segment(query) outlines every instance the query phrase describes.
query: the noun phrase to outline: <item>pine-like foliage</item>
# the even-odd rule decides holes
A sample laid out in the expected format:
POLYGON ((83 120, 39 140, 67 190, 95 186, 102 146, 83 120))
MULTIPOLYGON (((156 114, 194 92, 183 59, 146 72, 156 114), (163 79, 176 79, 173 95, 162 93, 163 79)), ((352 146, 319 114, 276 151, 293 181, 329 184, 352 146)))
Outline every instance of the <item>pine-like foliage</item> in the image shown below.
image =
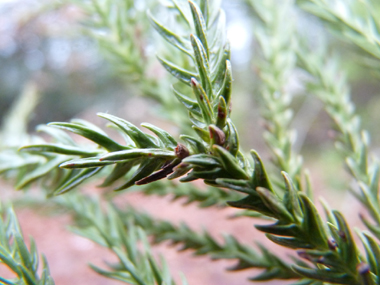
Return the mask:
MULTIPOLYGON (((226 36, 226 17, 219 0, 182 1, 172 0, 159 4, 152 1, 141 1, 148 12, 141 13, 135 1, 94 1, 78 3, 88 14, 89 31, 120 70, 133 76, 133 82, 142 89, 142 94, 157 99, 167 111, 187 121, 181 129, 182 133, 178 138, 151 123, 142 123, 143 130, 124 119, 105 113, 98 113, 124 140, 123 144, 113 139, 92 123, 76 118, 69 123, 55 122, 37 128, 52 137, 48 142, 36 137, 32 143, 21 147, 18 153, 4 149, 0 171, 15 180, 15 189, 24 189, 37 181, 50 197, 66 194, 53 200, 54 205, 69 210, 76 218, 75 232, 107 248, 116 255, 119 261, 107 270, 91 266, 99 274, 131 284, 175 284, 165 264, 159 265, 151 255, 147 236, 151 236, 154 243, 168 241, 194 251, 195 255, 207 255, 214 259, 233 259, 238 262, 231 270, 258 268, 263 271, 251 281, 264 281, 274 279, 295 279, 298 284, 380 284, 380 247, 378 241, 380 235, 379 176, 378 161, 370 158, 368 133, 363 130, 350 98, 346 81, 339 73, 337 60, 327 60, 328 52, 320 54, 312 51, 297 32, 296 23, 288 19, 298 6, 322 19, 348 42, 360 47, 374 71, 378 70, 380 22, 375 11, 380 12, 379 4, 374 1, 302 1, 247 0, 242 2, 255 17, 257 39, 263 56, 254 64, 260 79, 261 110, 266 124, 265 139, 273 154, 273 163, 281 176, 266 170, 265 163, 255 149, 246 154, 240 147, 238 130, 231 118, 233 78, 230 57, 230 45, 226 36), (323 219, 311 198, 311 184, 301 157, 293 147, 296 137, 290 127, 293 119, 292 101, 296 96, 287 90, 287 85, 297 68, 309 74, 305 90, 319 99, 335 124, 337 145, 360 192, 353 188, 354 195, 367 209, 374 222, 363 216, 362 220, 371 233, 358 231, 362 246, 356 242, 349 226, 341 213, 324 205, 327 221, 323 219), (248 245, 243 245, 232 236, 225 236, 223 243, 217 241, 207 232, 197 233, 184 224, 177 226, 129 207, 120 208, 107 201, 106 211, 102 209, 101 203, 76 193, 64 194, 95 178, 102 179, 101 187, 113 187, 116 192, 135 186, 145 194, 170 195, 206 207, 227 205, 244 211, 238 214, 265 218, 272 223, 254 226, 274 243, 297 251, 292 265, 261 245, 259 251, 248 245), (163 40, 157 59, 172 78, 162 80, 167 86, 158 90, 171 90, 170 100, 162 99, 154 87, 164 83, 146 77, 150 59, 143 51, 141 39, 152 33, 148 26, 143 23, 140 38, 133 26, 146 17, 163 40), (67 132, 79 135, 87 139, 90 143, 77 143, 67 132), (200 180, 210 187, 203 190, 190 182, 200 180), (171 112, 172 100, 181 103, 171 112), (144 251, 137 250, 139 241, 143 243, 144 251), (364 245, 365 256, 358 250, 364 245), (96 34, 99 28, 105 33, 96 34)), ((15 237, 16 249, 20 252, 2 260, 25 280, 24 271, 17 266, 31 270, 35 253, 33 243, 29 254, 20 236, 15 237)), ((4 231, 4 242, 8 243, 12 236, 4 231)), ((41 280, 48 280, 47 265, 41 280)))
POLYGON ((54 285, 54 282, 50 274, 46 259, 44 256, 42 256, 43 266, 41 275, 38 271, 39 263, 39 256, 36 245, 33 239, 30 240, 30 248, 29 251, 24 241, 24 238, 17 220, 17 218, 11 206, 7 206, 1 205, 0 211, 1 215, 0 220, 0 237, 1 241, 0 248, 0 261, 10 269, 18 277, 7 279, 0 276, 0 280, 1 284, 13 285, 14 284, 43 285, 54 285))

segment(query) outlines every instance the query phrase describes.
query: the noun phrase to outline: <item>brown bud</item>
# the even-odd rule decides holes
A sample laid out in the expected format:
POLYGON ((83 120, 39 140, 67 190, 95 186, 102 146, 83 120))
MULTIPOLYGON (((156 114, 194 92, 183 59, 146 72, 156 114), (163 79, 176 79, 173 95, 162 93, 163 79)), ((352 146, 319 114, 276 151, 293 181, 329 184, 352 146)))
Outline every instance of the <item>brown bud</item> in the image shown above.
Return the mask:
POLYGON ((218 118, 223 119, 225 119, 227 115, 225 111, 225 109, 223 109, 220 105, 219 103, 218 110, 218 114, 217 112, 218 118))
POLYGON ((180 162, 179 159, 174 159, 176 160, 166 162, 160 170, 155 172, 152 174, 135 182, 136 185, 141 185, 146 184, 162 179, 166 177, 173 172, 173 168, 177 166, 180 162))
POLYGON ((186 147, 186 146, 180 143, 178 143, 177 147, 175 149, 175 154, 178 158, 182 160, 183 159, 189 156, 190 155, 189 151, 186 147))
POLYGON ((209 131, 211 140, 215 142, 215 144, 220 145, 220 146, 224 145, 225 141, 225 135, 223 131, 221 129, 214 125, 210 125, 209 127, 209 131))

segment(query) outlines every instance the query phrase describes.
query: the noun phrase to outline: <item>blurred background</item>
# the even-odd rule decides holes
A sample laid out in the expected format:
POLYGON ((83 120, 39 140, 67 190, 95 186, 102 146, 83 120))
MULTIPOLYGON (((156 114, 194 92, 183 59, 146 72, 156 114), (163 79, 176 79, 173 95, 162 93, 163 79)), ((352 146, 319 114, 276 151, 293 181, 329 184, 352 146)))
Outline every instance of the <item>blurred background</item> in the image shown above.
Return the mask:
MULTIPOLYGON (((135 40, 141 32, 140 54, 134 55, 134 47, 130 47, 128 41, 131 26, 125 26, 126 39, 118 39, 130 53, 124 57, 128 65, 121 61, 119 51, 107 48, 117 36, 103 26, 98 18, 93 17, 84 0, 71 3, 57 1, 29 0, 2 0, 0 4, 0 126, 6 127, 7 114, 23 94, 34 94, 28 102, 34 105, 27 120, 27 131, 32 134, 36 125, 56 121, 68 121, 75 117, 84 118, 104 128, 105 122, 96 116, 96 112, 108 112, 137 124, 144 122, 153 123, 177 135, 181 130, 167 118, 162 104, 169 106, 174 99, 169 88, 161 85, 171 81, 155 59, 156 52, 162 48, 162 40, 149 26, 149 21, 139 22, 147 7, 156 12, 155 1, 136 1, 130 25, 137 24, 133 28, 135 40), (153 81, 159 79, 157 90, 147 90, 150 77, 153 81), (139 81, 142 75, 148 75, 146 81, 139 81), (142 71, 142 64, 147 64, 149 69, 142 71)), ((256 16, 244 1, 224 1, 223 6, 226 12, 228 37, 231 45, 234 82, 232 118, 237 125, 244 150, 255 149, 266 159, 271 156, 262 137, 263 125, 259 108, 259 81, 253 62, 261 58, 255 35, 256 16)), ((299 148, 311 173, 316 196, 328 193, 331 205, 347 212, 359 204, 345 191, 343 163, 334 148, 331 139, 331 122, 316 99, 306 97, 302 81, 305 75, 296 70, 288 87, 294 95, 292 106, 296 112, 293 126, 298 132, 299 148)), ((29 209, 18 209, 19 217, 25 234, 34 236, 40 251, 46 254, 57 285, 70 284, 120 284, 98 276, 86 266, 89 261, 99 265, 108 258, 107 251, 82 238, 74 236, 65 228, 70 219, 64 216, 50 217, 39 214, 29 209)), ((353 49, 326 29, 318 19, 300 10, 295 10, 291 17, 297 17, 297 31, 310 43, 317 45, 319 40, 328 41, 332 49, 339 50, 340 57, 350 83, 352 97, 363 120, 364 127, 370 131, 375 153, 380 143, 380 133, 378 129, 380 101, 378 76, 356 62, 353 49)), ((141 197, 138 193, 133 193, 123 200, 138 206, 144 198, 144 207, 169 219, 185 220, 192 226, 200 228, 205 227, 217 235, 221 232, 238 233, 240 239, 250 243, 262 234, 253 231, 252 220, 244 219, 225 221, 219 217, 221 210, 197 210, 195 206, 184 207, 170 203, 170 198, 141 197)), ((173 272, 183 271, 191 284, 236 284, 236 274, 240 279, 239 284, 252 284, 245 279, 253 273, 228 273, 223 270, 234 263, 220 262, 210 263, 206 257, 191 257, 191 251, 181 255, 166 246, 158 246, 157 252, 163 254, 168 260, 173 272)), ((12 190, 11 185, 3 185, 2 195, 12 190)), ((233 209, 224 209, 222 214, 225 218, 232 213, 233 209)), ((100 191, 90 187, 87 191, 100 191)), ((262 238, 262 242, 275 247, 262 238)))

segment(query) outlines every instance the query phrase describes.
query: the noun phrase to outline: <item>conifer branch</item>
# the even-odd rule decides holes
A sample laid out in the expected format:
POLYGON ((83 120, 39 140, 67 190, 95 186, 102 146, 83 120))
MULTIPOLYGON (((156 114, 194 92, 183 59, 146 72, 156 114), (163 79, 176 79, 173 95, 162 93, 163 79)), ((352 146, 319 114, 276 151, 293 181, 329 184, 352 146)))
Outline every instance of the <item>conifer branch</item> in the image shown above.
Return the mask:
POLYGON ((380 11, 380 6, 378 2, 374 1, 366 1, 348 0, 343 3, 335 0, 331 1, 321 0, 297 0, 301 8, 327 22, 329 27, 338 32, 336 34, 351 42, 363 50, 368 55, 380 61, 380 36, 379 32, 380 28, 380 21, 378 16, 380 11))
POLYGON ((287 172, 296 185, 298 189, 302 189, 300 183, 302 164, 302 157, 293 151, 293 147, 296 136, 295 131, 289 128, 293 118, 293 111, 290 105, 292 101, 293 94, 291 94, 287 87, 290 77, 293 76, 296 62, 296 52, 297 40, 293 21, 289 19, 289 15, 293 13, 293 1, 282 1, 280 4, 275 1, 250 1, 248 2, 255 11, 257 15, 261 16, 261 24, 256 26, 256 37, 262 50, 263 60, 257 63, 256 69, 262 82, 261 92, 263 116, 265 120, 266 131, 264 134, 267 144, 271 149, 275 157, 273 160, 275 165, 281 170, 287 172))
MULTIPOLYGON (((136 9, 134 2, 130 0, 124 1, 109 1, 95 0, 87 1, 67 0, 67 4, 73 4, 80 7, 86 16, 83 23, 83 32, 96 40, 102 51, 118 70, 121 73, 128 74, 127 80, 134 81, 142 80, 146 67, 146 58, 144 49, 149 23, 142 20, 145 16, 145 9, 136 9)), ((148 5, 149 0, 140 2, 144 6, 148 5)))
POLYGON ((132 85, 135 85, 139 96, 143 96, 155 100, 160 104, 159 108, 162 109, 158 114, 168 121, 175 122, 184 131, 189 128, 187 116, 182 111, 178 102, 172 99, 170 86, 171 82, 164 72, 161 76, 152 76, 157 73, 157 63, 153 53, 148 51, 151 39, 153 35, 151 26, 147 20, 147 10, 152 9, 157 5, 152 0, 139 0, 139 4, 136 4, 134 0, 119 0, 113 1, 93 0, 89 1, 67 0, 67 3, 77 6, 84 11, 85 17, 82 23, 81 30, 84 35, 87 35, 97 43, 100 51, 116 70, 117 75, 122 76, 122 79, 132 85))
POLYGON ((6 265, 17 277, 9 279, 0 276, 0 283, 10 285, 16 284, 39 285, 55 285, 54 281, 50 275, 48 265, 45 256, 42 255, 42 271, 40 275, 39 270, 39 256, 35 242, 32 237, 30 240, 30 248, 28 249, 24 241, 24 238, 16 216, 11 206, 0 205, 0 262, 6 265))
POLYGON ((308 52, 305 50, 299 51, 299 58, 303 68, 311 74, 315 80, 308 85, 310 92, 316 95, 325 105, 325 109, 333 120, 335 124, 335 128, 337 132, 336 141, 336 146, 346 158, 346 164, 349 172, 355 180, 360 191, 359 194, 356 190, 352 191, 356 198, 365 206, 375 223, 375 225, 370 222, 367 218, 361 216, 362 220, 369 230, 380 239, 380 202, 378 193, 379 191, 379 176, 380 176, 378 160, 369 153, 369 133, 361 128, 360 118, 355 111, 354 105, 350 97, 350 93, 344 76, 338 73, 338 66, 337 62, 329 63, 324 60, 326 57, 324 53, 320 54, 308 52))
MULTIPOLYGON (((67 192, 87 179, 98 173, 101 169, 110 164, 116 164, 113 171, 102 185, 110 185, 130 171, 132 167, 139 165, 138 169, 127 182, 117 188, 117 190, 125 189, 135 184, 144 184, 167 177, 172 179, 182 175, 191 170, 184 164, 179 163, 190 154, 187 148, 178 143, 168 133, 149 124, 144 126, 156 134, 156 138, 144 133, 128 122, 119 118, 105 114, 100 115, 113 123, 123 134, 128 136, 127 145, 122 145, 112 140, 102 131, 90 123, 76 120, 71 123, 53 123, 49 125, 61 129, 71 131, 95 142, 100 148, 93 148, 90 153, 66 138, 58 145, 46 144, 26 146, 23 150, 36 151, 44 155, 49 163, 44 164, 26 177, 18 184, 18 188, 22 188, 36 179, 55 169, 57 165, 67 169, 65 175, 61 175, 55 183, 58 187, 52 192, 56 194, 67 192), (79 156, 80 160, 72 160, 73 155, 79 156), (53 158, 49 153, 55 153, 60 155, 53 158), (71 155, 71 157, 65 157, 61 155, 71 155)), ((226 146, 234 156, 238 155, 241 162, 245 164, 242 155, 238 149, 239 144, 236 129, 233 124, 228 118, 232 77, 228 49, 224 41, 224 14, 218 9, 213 9, 217 13, 211 14, 206 26, 200 7, 190 1, 189 7, 191 11, 196 35, 191 34, 190 39, 194 54, 194 64, 198 74, 194 77, 189 77, 190 73, 177 70, 174 64, 162 61, 165 67, 181 80, 190 83, 197 101, 191 99, 175 90, 175 94, 187 108, 191 104, 190 118, 194 125, 193 128, 203 141, 187 136, 181 137, 187 143, 191 153, 203 153, 209 151, 214 143, 226 146), (206 29, 215 29, 215 33, 206 38, 208 34, 206 29), (203 46, 208 40, 207 49, 203 46)), ((163 28, 156 24, 157 29, 163 28)))
MULTIPOLYGON (((297 186, 287 174, 283 172, 284 183, 282 187, 284 195, 280 197, 273 189, 273 180, 267 174, 262 160, 255 151, 251 150, 252 162, 240 152, 237 130, 230 118, 230 108, 232 79, 228 45, 224 40, 224 14, 216 7, 208 6, 218 2, 202 0, 199 5, 189 0, 189 7, 174 5, 169 8, 182 17, 182 24, 190 23, 192 33, 184 39, 178 37, 169 41, 188 57, 187 62, 173 62, 166 58, 160 58, 162 65, 181 82, 174 85, 174 94, 188 110, 190 119, 198 138, 186 135, 181 136, 187 147, 179 143, 166 132, 153 126, 148 126, 157 136, 151 136, 124 120, 107 114, 100 115, 113 123, 123 133, 129 137, 125 144, 120 144, 106 136, 104 132, 82 121, 69 123, 54 123, 53 126, 73 132, 91 140, 99 146, 91 149, 79 147, 75 144, 26 146, 25 149, 41 152, 46 158, 50 152, 72 156, 79 156, 79 159, 61 162, 61 167, 69 169, 84 169, 69 177, 62 186, 62 181, 55 193, 64 193, 110 164, 114 164, 114 171, 106 179, 105 184, 111 184, 127 173, 132 175, 118 190, 124 189, 134 185, 146 184, 166 177, 170 179, 181 177, 180 182, 187 182, 199 179, 203 180, 206 184, 239 192, 245 195, 243 199, 229 202, 230 206, 254 211, 274 219, 275 224, 255 226, 264 232, 270 240, 285 247, 296 249, 299 256, 313 265, 309 267, 304 264, 291 266, 299 276, 322 282, 357 285, 362 284, 375 284, 379 278, 376 274, 378 268, 373 255, 369 255, 368 261, 360 255, 345 220, 339 212, 328 212, 329 220, 327 226, 322 220, 314 205, 306 195, 298 191, 297 186)), ((90 222, 97 226, 112 226, 112 222, 102 218, 93 219, 101 214, 94 212, 90 222)), ((172 32, 158 23, 154 26, 167 41, 172 32)), ((52 160, 32 176, 53 168, 59 161, 52 160)), ((101 244, 109 243, 100 235, 91 236, 101 244)), ((131 273, 125 261, 118 250, 116 253, 124 264, 124 269, 131 273)), ((368 248, 375 248, 369 239, 363 239, 368 248)), ((107 227, 107 231, 114 231, 107 227)))
MULTIPOLYGON (((171 276, 168 267, 163 258, 161 258, 161 266, 152 255, 146 234, 132 219, 120 216, 114 205, 109 204, 104 211, 100 202, 85 196, 75 195, 66 195, 60 199, 56 200, 57 204, 73 212, 78 225, 72 227, 73 232, 109 249, 117 256, 118 260, 116 264, 107 263, 109 269, 104 269, 91 264, 90 267, 99 274, 109 278, 121 281, 128 284, 145 285, 165 284, 176 285, 171 276), (143 250, 139 249, 138 243, 143 244, 143 250)), ((185 280, 181 284, 187 284, 185 280)))
POLYGON ((224 243, 219 243, 206 231, 200 234, 192 230, 185 224, 175 226, 166 221, 153 220, 148 214, 139 213, 136 209, 131 208, 120 211, 120 215, 133 216, 137 224, 146 230, 148 234, 154 236, 154 243, 160 243, 165 241, 169 241, 174 245, 181 245, 180 250, 193 249, 195 255, 207 255, 214 259, 237 259, 237 264, 227 269, 233 271, 254 268, 264 269, 263 273, 249 279, 253 281, 265 281, 275 279, 298 279, 301 277, 295 273, 288 264, 270 252, 264 246, 259 245, 260 253, 255 251, 252 247, 242 244, 230 235, 224 235, 224 243))
POLYGON ((185 205, 191 204, 196 202, 198 206, 202 208, 211 207, 223 207, 227 206, 227 202, 233 200, 237 200, 243 197, 239 192, 233 192, 223 189, 212 187, 205 186, 201 188, 191 183, 183 184, 185 183, 176 183, 172 181, 168 181, 162 180, 145 186, 141 188, 141 192, 146 195, 155 195, 162 196, 171 195, 173 198, 173 200, 183 199, 185 205))
MULTIPOLYGON (((348 228, 342 217, 338 212, 334 213, 335 220, 331 220, 332 226, 331 231, 345 232, 344 236, 337 235, 326 230, 314 206, 308 198, 302 194, 296 192, 295 187, 288 176, 284 174, 286 194, 283 198, 279 198, 273 190, 270 182, 266 175, 261 161, 256 152, 251 152, 254 160, 253 174, 249 175, 250 166, 235 156, 237 152, 231 153, 231 148, 225 147, 224 141, 220 140, 221 135, 217 135, 218 139, 213 143, 209 154, 204 154, 193 155, 184 159, 183 163, 192 165, 193 171, 180 181, 190 181, 196 179, 203 179, 206 183, 217 186, 221 186, 248 194, 247 198, 234 202, 230 202, 230 206, 254 210, 278 220, 276 224, 268 226, 256 226, 261 230, 268 233, 268 238, 277 243, 292 248, 304 248, 305 250, 299 252, 300 256, 316 264, 316 269, 308 269, 297 266, 293 267, 298 273, 306 277, 328 282, 336 282, 344 284, 361 284, 362 276, 368 272, 357 271, 356 267, 361 261, 354 243, 351 238, 348 228), (336 244, 340 249, 329 245, 328 238, 330 234, 334 236, 336 244), (327 265, 328 270, 319 268, 318 264, 327 265), (315 256, 324 257, 320 259, 315 256)), ((214 137, 215 132, 210 131, 210 138, 202 131, 202 127, 196 127, 198 135, 202 140, 210 142, 214 137)), ((207 103, 201 113, 207 126, 212 119, 212 113, 207 112, 207 103)), ((192 82, 195 95, 199 93, 197 85, 192 82)), ((208 78, 205 72, 199 72, 199 76, 208 78)), ((207 85, 207 80, 201 80, 201 86, 207 85)), ((238 150, 237 144, 232 148, 238 150)))
POLYGON ((169 241, 174 245, 180 245, 180 251, 189 249, 194 250, 194 255, 208 255, 212 259, 232 259, 237 260, 237 264, 227 269, 233 271, 255 268, 263 269, 265 271, 254 277, 249 279, 253 281, 265 281, 275 279, 300 279, 299 275, 295 273, 287 263, 264 247, 259 244, 260 252, 255 251, 252 247, 241 243, 230 235, 224 235, 224 243, 217 242, 206 230, 200 234, 190 229, 187 225, 183 223, 176 227, 168 221, 162 221, 154 219, 147 214, 142 213, 132 208, 119 210, 119 215, 128 217, 133 216, 133 220, 149 234, 154 237, 154 243, 160 243, 165 241, 169 241))
MULTIPOLYGON (((91 146, 85 143, 78 144, 74 141, 64 132, 60 130, 45 126, 38 126, 39 130, 54 136, 54 142, 48 143, 38 140, 39 144, 29 146, 25 148, 29 151, 16 152, 12 149, 4 150, 0 155, 1 159, 0 172, 4 175, 15 180, 17 187, 22 188, 29 187, 33 182, 37 181, 41 183, 40 185, 48 191, 48 196, 54 195, 59 193, 58 188, 66 184, 66 192, 86 182, 91 176, 86 171, 83 175, 83 169, 92 169, 101 168, 100 178, 106 176, 106 178, 100 186, 107 187, 124 178, 125 174, 132 171, 133 167, 128 167, 127 163, 112 165, 112 163, 105 162, 101 162, 96 158, 91 158, 93 154, 97 156, 107 153, 102 147, 91 146), (71 168, 56 168, 60 163, 64 163, 71 168)), ((241 199, 241 194, 207 186, 202 189, 191 184, 180 184, 169 181, 160 181, 140 188, 141 192, 147 195, 173 195, 173 199, 185 198, 185 204, 198 202, 200 207, 208 207, 216 205, 222 207, 226 206, 226 201, 241 199)), ((100 169, 92 174, 99 176, 100 169)), ((147 127, 153 128, 153 126, 146 124, 147 127)), ((98 133, 103 133, 99 129, 98 133)), ((160 137, 165 140, 163 136, 160 137)))
MULTIPOLYGON (((232 236, 228 235, 224 236, 224 243, 219 243, 205 230, 200 234, 190 229, 187 225, 183 223, 179 226, 175 226, 168 221, 163 221, 153 218, 149 215, 131 207, 121 209, 112 204, 109 204, 106 212, 101 211, 101 206, 99 202, 84 195, 74 193, 72 194, 63 196, 56 200, 57 204, 73 211, 79 226, 72 227, 75 233, 90 239, 103 246, 109 247, 110 244, 117 247, 124 246, 122 240, 129 243, 136 242, 136 237, 131 236, 129 232, 134 232, 137 228, 142 228, 146 234, 153 237, 155 243, 161 243, 165 241, 169 241, 174 245, 181 245, 180 251, 189 249, 194 250, 194 255, 207 255, 216 260, 221 259, 230 259, 237 260, 237 264, 227 270, 236 271, 246 269, 257 268, 265 270, 250 280, 255 281, 263 281, 275 279, 300 279, 299 275, 292 270, 291 266, 259 244, 260 253, 256 251, 251 247, 243 244, 238 241, 232 236), (97 217, 95 223, 93 217, 97 217)), ((129 244, 125 249, 134 251, 127 254, 135 254, 133 245, 129 244)), ((300 259, 297 263, 305 265, 300 259)), ((146 254, 151 250, 148 248, 146 254)))

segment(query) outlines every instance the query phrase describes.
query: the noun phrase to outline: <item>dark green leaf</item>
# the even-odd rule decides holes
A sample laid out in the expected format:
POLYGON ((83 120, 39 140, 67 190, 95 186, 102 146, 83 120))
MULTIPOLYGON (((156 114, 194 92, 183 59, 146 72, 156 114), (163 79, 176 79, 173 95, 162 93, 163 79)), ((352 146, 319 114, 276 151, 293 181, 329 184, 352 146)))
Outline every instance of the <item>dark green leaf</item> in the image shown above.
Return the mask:
POLYGON ((215 180, 219 187, 224 187, 238 191, 243 193, 252 194, 254 190, 253 190, 251 186, 247 180, 241 180, 225 178, 219 178, 215 180))
POLYGON ((80 184, 85 180, 93 176, 99 172, 102 168, 103 167, 99 167, 97 168, 92 168, 84 169, 77 175, 69 180, 57 189, 55 190, 55 194, 58 195, 65 193, 71 190, 80 184))
POLYGON ((122 161, 130 159, 146 157, 154 157, 156 158, 163 157, 167 159, 174 158, 176 157, 174 151, 165 150, 161 149, 153 148, 148 148, 144 149, 133 149, 121 151, 112 152, 105 155, 100 158, 101 161, 122 161))
POLYGON ((135 143, 137 147, 146 148, 155 148, 159 146, 148 136, 148 135, 141 131, 141 130, 131 123, 115 116, 103 113, 98 113, 97 115, 110 121, 116 125, 130 137, 135 143))
POLYGON ((124 176, 125 175, 131 170, 134 165, 135 167, 135 160, 131 161, 128 161, 124 163, 120 163, 116 164, 114 168, 104 181, 99 187, 105 187, 109 186, 117 180, 124 176))
POLYGON ((260 187, 256 187, 256 191, 260 196, 265 205, 273 212, 276 218, 287 223, 291 223, 294 221, 292 215, 291 215, 283 204, 281 200, 272 192, 267 189, 260 187))
POLYGON ((101 161, 100 162, 99 157, 92 157, 90 158, 86 158, 74 160, 70 160, 63 163, 59 165, 59 167, 64 168, 70 169, 81 168, 88 168, 101 167, 116 163, 113 161, 101 161))
POLYGON ((281 173, 285 181, 286 193, 283 199, 284 200, 283 202, 287 208, 290 213, 291 213, 293 217, 301 217, 301 209, 298 197, 297 192, 291 179, 287 173, 282 171, 281 173))
POLYGON ((47 125, 72 132, 82 136, 92 141, 110 151, 115 151, 123 149, 126 149, 126 147, 122 146, 103 134, 95 131, 94 130, 89 128, 82 125, 71 123, 50 123, 47 125))
POLYGON ((191 78, 191 86, 192 88, 200 108, 204 119, 207 124, 211 124, 213 120, 213 111, 210 103, 209 98, 205 92, 202 87, 195 78, 191 78))
POLYGON ((98 154, 102 152, 98 150, 86 150, 82 148, 77 147, 68 145, 50 144, 38 144, 36 145, 30 145, 20 148, 21 151, 25 151, 44 152, 49 152, 68 155, 93 156, 98 154))
POLYGON ((143 160, 139 167, 128 181, 122 185, 115 189, 115 191, 118 191, 126 189, 134 185, 136 181, 140 180, 148 176, 161 167, 164 162, 165 161, 159 158, 145 158, 147 159, 143 160))
POLYGON ((188 146, 194 150, 194 153, 206 153, 207 151, 206 147, 204 146, 202 142, 197 139, 194 138, 186 135, 181 135, 180 138, 188 144, 188 146))
POLYGON ((189 173, 188 172, 187 176, 185 176, 179 179, 181 180, 178 181, 183 182, 189 182, 194 181, 198 179, 199 179, 199 178, 193 175, 193 171, 189 173))
POLYGON ((295 272, 301 275, 311 279, 320 280, 326 282, 341 284, 354 285, 359 285, 359 283, 350 276, 347 274, 343 272, 335 272, 332 270, 326 270, 316 269, 306 268, 295 265, 291 266, 295 272))
POLYGON ((211 167, 221 166, 220 162, 213 156, 212 155, 204 154, 195 154, 197 155, 192 155, 188 157, 183 160, 183 163, 191 164, 195 166, 203 167, 208 168, 206 167, 211 167))
POLYGON ((270 280, 277 279, 277 277, 279 277, 281 272, 280 268, 276 267, 273 267, 273 268, 265 270, 265 271, 258 275, 252 278, 249 278, 249 280, 256 281, 266 281, 270 280))
POLYGON ((254 225, 256 226, 254 227, 263 232, 275 235, 284 236, 297 236, 302 235, 302 234, 298 226, 294 224, 288 224, 284 225, 279 223, 281 222, 277 222, 277 223, 269 225, 254 225))
POLYGON ((225 149, 219 146, 215 145, 213 145, 213 149, 215 152, 220 158, 223 166, 225 170, 229 172, 234 178, 239 179, 246 179, 248 180, 249 178, 245 171, 240 167, 239 163, 235 157, 225 149))
POLYGON ((253 210, 270 217, 274 217, 274 216, 271 210, 263 203, 257 193, 254 195, 250 195, 246 197, 243 199, 236 201, 231 201, 227 202, 230 206, 243 209, 248 209, 253 210))
POLYGON ((252 176, 252 184, 253 184, 255 188, 260 187, 267 189, 274 193, 271 184, 269 180, 264 166, 260 157, 256 151, 255 150, 251 150, 251 154, 253 158, 254 162, 254 168, 252 176))
POLYGON ((192 128, 203 141, 207 143, 211 143, 210 142, 209 132, 205 130, 202 128, 196 126, 192 126, 192 128))
POLYGON ((210 168, 206 169, 196 168, 193 170, 192 175, 198 178, 203 179, 210 180, 214 180, 220 177, 226 176, 226 172, 221 168, 220 167, 216 167, 214 168, 210 168))
POLYGON ((143 123, 140 125, 148 129, 154 133, 163 143, 166 148, 173 150, 176 148, 178 143, 177 142, 169 133, 164 130, 153 125, 148 123, 143 123))
POLYGON ((338 243, 340 254, 344 261, 351 271, 355 271, 359 263, 357 251, 355 244, 348 226, 343 216, 338 211, 333 211, 333 213, 337 222, 339 231, 340 239, 338 243))
POLYGON ((235 126, 229 118, 227 120, 228 134, 226 146, 226 148, 232 155, 236 157, 238 155, 240 144, 238 135, 237 130, 235 126))
POLYGON ((304 214, 303 218, 302 225, 304 232, 308 236, 307 240, 310 240, 314 246, 320 249, 329 249, 327 242, 328 239, 321 218, 314 205, 307 196, 301 193, 299 195, 304 214))
POLYGON ((309 249, 307 248, 312 248, 312 245, 306 241, 300 240, 296 238, 278 237, 274 235, 268 234, 266 234, 267 238, 269 239, 273 242, 282 246, 295 249, 302 248, 309 249))

